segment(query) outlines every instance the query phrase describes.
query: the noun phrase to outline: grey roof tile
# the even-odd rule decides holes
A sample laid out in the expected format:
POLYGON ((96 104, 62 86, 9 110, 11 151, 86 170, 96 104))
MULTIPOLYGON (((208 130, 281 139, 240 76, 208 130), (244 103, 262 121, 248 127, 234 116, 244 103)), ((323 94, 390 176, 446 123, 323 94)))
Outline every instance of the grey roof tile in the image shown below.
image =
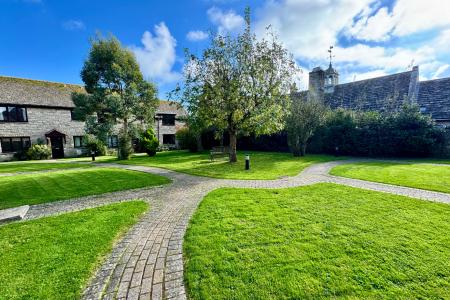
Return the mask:
POLYGON ((439 79, 427 81, 420 81, 419 88, 418 103, 424 113, 430 113, 434 119, 441 120, 450 120, 450 78, 442 78, 444 79, 439 79))

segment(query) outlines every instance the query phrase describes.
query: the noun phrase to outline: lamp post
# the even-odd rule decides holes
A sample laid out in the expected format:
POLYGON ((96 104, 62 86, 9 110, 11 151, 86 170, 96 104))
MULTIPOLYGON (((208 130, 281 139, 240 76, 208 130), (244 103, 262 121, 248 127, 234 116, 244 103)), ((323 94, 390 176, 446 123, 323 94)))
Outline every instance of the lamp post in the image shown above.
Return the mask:
POLYGON ((249 154, 246 154, 245 157, 245 170, 249 170, 250 168, 250 158, 249 154))

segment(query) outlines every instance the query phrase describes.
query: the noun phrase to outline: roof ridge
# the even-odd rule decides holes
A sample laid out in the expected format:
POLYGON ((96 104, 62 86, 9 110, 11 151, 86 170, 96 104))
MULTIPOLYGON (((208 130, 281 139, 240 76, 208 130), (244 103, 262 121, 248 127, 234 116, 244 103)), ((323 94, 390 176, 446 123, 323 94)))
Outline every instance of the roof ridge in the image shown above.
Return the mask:
POLYGON ((429 79, 430 80, 419 81, 419 85, 420 83, 431 82, 442 81, 446 80, 450 80, 450 77, 445 77, 443 78, 429 79))
POLYGON ((398 73, 385 75, 377 77, 369 78, 355 81, 351 82, 344 83, 336 85, 336 86, 340 86, 349 84, 358 83, 366 81, 368 81, 376 79, 380 79, 384 78, 397 76, 399 75, 413 72, 413 70, 409 70, 411 71, 400 72, 398 73))
POLYGON ((9 79, 13 80, 24 81, 32 83, 33 82, 37 82, 54 85, 71 86, 75 87, 84 88, 83 85, 77 84, 60 82, 44 80, 34 79, 18 77, 2 75, 0 75, 0 81, 3 79, 9 79))

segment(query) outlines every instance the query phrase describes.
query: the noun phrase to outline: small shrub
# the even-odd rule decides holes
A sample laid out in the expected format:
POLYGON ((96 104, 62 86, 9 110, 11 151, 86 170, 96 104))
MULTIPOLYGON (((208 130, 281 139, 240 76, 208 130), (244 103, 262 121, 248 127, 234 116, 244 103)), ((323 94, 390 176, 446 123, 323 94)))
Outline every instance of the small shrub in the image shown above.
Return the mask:
POLYGON ((153 156, 155 155, 159 145, 159 142, 152 128, 148 128, 142 135, 140 140, 140 144, 143 149, 148 155, 149 156, 153 156))
POLYGON ((104 143, 93 135, 89 134, 84 136, 85 146, 88 151, 87 155, 92 155, 90 154, 94 151, 96 156, 102 156, 106 154, 106 147, 104 143))
POLYGON ((179 143, 179 147, 182 149, 187 149, 191 152, 196 152, 198 151, 196 135, 188 128, 182 128, 176 132, 176 137, 179 143))
POLYGON ((34 144, 27 152, 27 156, 29 159, 36 160, 50 159, 52 153, 50 147, 49 147, 46 145, 34 144))

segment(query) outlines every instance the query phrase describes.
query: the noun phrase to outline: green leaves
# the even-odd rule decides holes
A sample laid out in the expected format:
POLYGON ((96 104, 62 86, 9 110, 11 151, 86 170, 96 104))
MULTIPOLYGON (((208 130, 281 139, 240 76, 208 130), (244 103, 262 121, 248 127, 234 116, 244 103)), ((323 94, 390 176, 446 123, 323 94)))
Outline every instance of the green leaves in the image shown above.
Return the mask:
POLYGON ((289 109, 290 102, 289 94, 298 70, 290 54, 277 40, 276 36, 268 31, 265 38, 259 39, 251 32, 250 21, 250 13, 247 9, 246 14, 247 26, 243 33, 233 36, 227 36, 217 35, 212 38, 210 46, 204 52, 200 58, 187 51, 186 56, 187 61, 184 70, 184 83, 182 89, 174 91, 187 106, 191 114, 204 121, 205 126, 213 126, 220 131, 228 131, 234 135, 240 132, 260 134, 268 134, 276 132, 282 129, 284 125, 284 117, 289 109))
POLYGON ((81 77, 85 85, 86 94, 74 93, 72 97, 76 106, 75 114, 85 121, 88 132, 94 134, 103 140, 108 135, 115 124, 123 124, 123 134, 131 138, 132 131, 128 129, 133 122, 151 124, 158 102, 156 96, 157 90, 155 85, 144 80, 134 55, 130 50, 123 48, 118 40, 113 36, 106 39, 99 36, 92 40, 91 50, 81 72, 81 77))

